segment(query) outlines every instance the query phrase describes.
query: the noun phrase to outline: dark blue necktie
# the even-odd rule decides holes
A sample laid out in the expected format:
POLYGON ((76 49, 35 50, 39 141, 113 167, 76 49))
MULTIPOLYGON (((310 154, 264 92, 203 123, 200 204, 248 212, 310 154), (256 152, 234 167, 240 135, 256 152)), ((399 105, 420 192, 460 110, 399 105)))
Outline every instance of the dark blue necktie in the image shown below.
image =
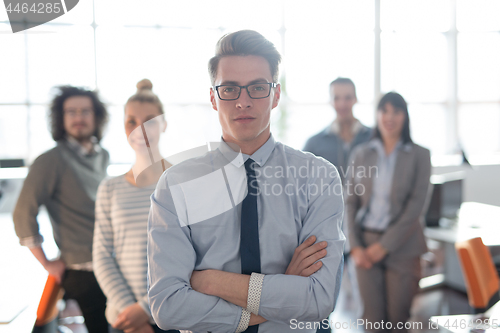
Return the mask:
MULTIPOLYGON (((250 275, 252 272, 261 273, 260 253, 259 242, 258 216, 257 209, 257 200, 258 186, 255 173, 255 163, 252 159, 248 159, 245 163, 245 167, 247 175, 247 183, 248 193, 242 203, 241 222, 240 244, 241 264, 242 274, 250 275)), ((258 333, 258 325, 247 327, 249 328, 243 332, 252 333, 258 333)))

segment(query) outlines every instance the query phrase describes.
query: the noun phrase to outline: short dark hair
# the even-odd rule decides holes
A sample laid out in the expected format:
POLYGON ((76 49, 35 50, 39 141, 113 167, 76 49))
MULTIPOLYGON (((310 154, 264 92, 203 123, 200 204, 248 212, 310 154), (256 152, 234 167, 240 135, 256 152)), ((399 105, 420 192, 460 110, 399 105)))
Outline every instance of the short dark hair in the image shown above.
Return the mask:
MULTIPOLYGON (((401 135, 401 139, 404 144, 413 142, 411 138, 410 131, 410 123, 409 114, 408 110, 407 103, 403 97, 399 93, 393 92, 389 92, 382 97, 378 104, 377 108, 377 112, 385 107, 385 105, 389 103, 395 108, 399 109, 404 112, 405 116, 405 120, 402 131, 401 135)), ((379 128, 377 123, 373 132, 373 137, 378 138, 382 140, 381 134, 379 128)))
POLYGON ((103 131, 108 120, 108 114, 105 105, 100 100, 97 92, 74 86, 65 85, 63 86, 54 87, 57 91, 51 103, 50 108, 49 119, 53 141, 58 141, 66 137, 66 131, 64 128, 64 116, 63 109, 64 103, 68 98, 78 96, 85 96, 90 98, 93 104, 95 124, 95 131, 93 135, 97 138, 98 142, 102 139, 103 131))
POLYGON ((356 92, 356 88, 354 82, 349 78, 342 77, 338 77, 330 83, 330 91, 333 86, 337 84, 350 85, 353 87, 354 91, 354 95, 357 99, 356 92))
POLYGON ((247 56, 249 55, 260 56, 264 58, 268 61, 273 81, 277 83, 279 78, 279 65, 281 61, 281 56, 274 45, 258 32, 251 30, 242 30, 225 35, 217 42, 215 56, 210 59, 208 64, 210 77, 212 85, 215 84, 219 60, 226 56, 247 56))

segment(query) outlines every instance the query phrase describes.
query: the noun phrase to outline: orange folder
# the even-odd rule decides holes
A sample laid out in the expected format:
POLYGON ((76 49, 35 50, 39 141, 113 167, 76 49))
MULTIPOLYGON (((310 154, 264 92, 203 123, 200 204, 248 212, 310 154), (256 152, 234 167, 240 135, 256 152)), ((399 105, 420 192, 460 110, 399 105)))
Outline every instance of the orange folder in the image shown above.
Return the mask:
POLYGON ((53 276, 49 275, 46 282, 40 301, 37 311, 37 318, 34 326, 42 326, 48 323, 56 318, 58 314, 58 310, 56 306, 58 300, 62 298, 62 291, 61 287, 53 276))

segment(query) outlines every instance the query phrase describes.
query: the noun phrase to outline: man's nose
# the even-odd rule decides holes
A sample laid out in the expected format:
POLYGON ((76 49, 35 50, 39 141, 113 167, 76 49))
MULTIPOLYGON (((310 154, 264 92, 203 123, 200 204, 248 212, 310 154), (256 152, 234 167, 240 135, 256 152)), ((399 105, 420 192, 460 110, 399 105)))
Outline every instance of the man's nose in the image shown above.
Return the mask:
POLYGON ((240 96, 237 101, 237 105, 235 105, 239 108, 248 108, 252 106, 253 102, 248 93, 247 89, 242 89, 240 95, 240 96))
POLYGON ((81 112, 77 112, 77 114, 76 112, 73 118, 74 120, 80 122, 85 120, 86 119, 81 112))

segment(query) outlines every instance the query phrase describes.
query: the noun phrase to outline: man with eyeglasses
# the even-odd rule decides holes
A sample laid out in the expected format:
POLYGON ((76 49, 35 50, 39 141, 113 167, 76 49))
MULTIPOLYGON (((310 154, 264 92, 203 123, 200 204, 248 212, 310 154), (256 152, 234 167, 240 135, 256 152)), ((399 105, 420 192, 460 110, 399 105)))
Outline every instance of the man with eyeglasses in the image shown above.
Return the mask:
POLYGON ((270 111, 278 106, 281 90, 278 80, 278 67, 281 57, 273 44, 255 31, 244 30, 226 35, 218 41, 215 56, 208 62, 212 85, 210 92, 212 108, 218 112, 222 133, 222 140, 219 146, 201 157, 191 159, 174 166, 163 174, 152 197, 148 228, 148 262, 149 300, 153 318, 162 329, 184 329, 196 332, 315 332, 320 321, 333 311, 339 290, 342 271, 342 254, 345 238, 341 230, 343 210, 341 181, 337 171, 332 164, 311 154, 295 150, 276 141, 270 131, 270 111))
POLYGON ((25 180, 13 214, 15 229, 21 244, 28 247, 36 258, 51 275, 61 284, 65 291, 65 298, 77 301, 84 317, 89 333, 101 333, 108 332, 108 324, 104 316, 106 299, 99 286, 92 271, 92 243, 93 239, 95 202, 98 185, 105 176, 110 154, 99 145, 108 116, 106 109, 95 92, 71 86, 61 86, 51 104, 50 115, 51 134, 57 146, 38 157, 33 163, 25 180), (48 260, 42 247, 43 238, 40 234, 37 216, 41 205, 45 206, 50 217, 55 241, 60 251, 60 258, 48 260))

